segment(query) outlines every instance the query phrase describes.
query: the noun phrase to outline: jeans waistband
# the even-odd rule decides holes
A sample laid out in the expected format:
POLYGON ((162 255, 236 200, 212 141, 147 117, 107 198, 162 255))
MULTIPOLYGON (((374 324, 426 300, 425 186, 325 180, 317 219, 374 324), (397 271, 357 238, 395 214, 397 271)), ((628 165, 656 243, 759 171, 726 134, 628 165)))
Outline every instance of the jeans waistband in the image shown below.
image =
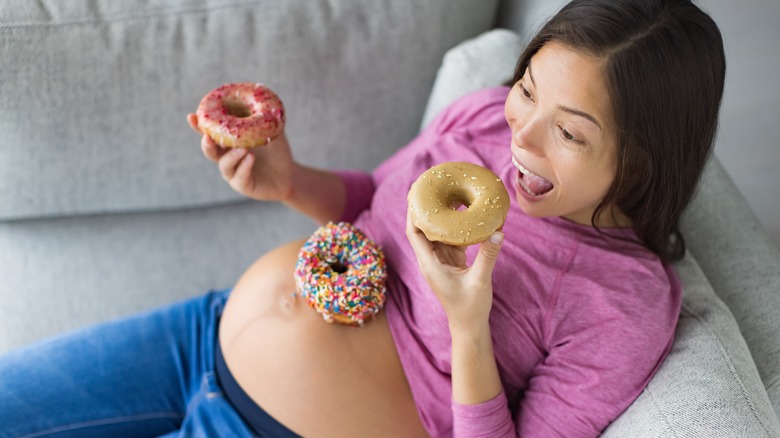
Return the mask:
POLYGON ((244 391, 235 379, 228 368, 221 350, 219 341, 217 339, 216 346, 216 364, 215 369, 217 378, 225 397, 254 432, 261 437, 278 437, 282 438, 293 437, 298 437, 298 435, 291 431, 266 412, 250 398, 248 394, 244 391))

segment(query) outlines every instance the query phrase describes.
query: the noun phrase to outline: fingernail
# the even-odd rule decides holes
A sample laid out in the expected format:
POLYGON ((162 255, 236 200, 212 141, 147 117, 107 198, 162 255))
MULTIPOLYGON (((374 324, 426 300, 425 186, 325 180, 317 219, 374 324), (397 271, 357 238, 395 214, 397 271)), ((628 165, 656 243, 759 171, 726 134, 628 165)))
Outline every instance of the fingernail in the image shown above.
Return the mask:
POLYGON ((494 244, 499 244, 502 242, 503 238, 504 237, 502 233, 496 232, 490 236, 490 242, 494 244))

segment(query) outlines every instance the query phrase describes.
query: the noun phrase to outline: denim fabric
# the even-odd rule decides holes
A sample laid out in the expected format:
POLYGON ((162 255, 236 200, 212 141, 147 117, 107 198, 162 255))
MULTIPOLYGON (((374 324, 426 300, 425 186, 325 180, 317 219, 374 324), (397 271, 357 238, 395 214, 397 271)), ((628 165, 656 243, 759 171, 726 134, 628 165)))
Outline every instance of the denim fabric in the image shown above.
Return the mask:
POLYGON ((223 396, 214 371, 218 321, 230 291, 219 291, 143 314, 89 328, 9 353, 0 359, 0 437, 130 437, 161 436, 212 437, 217 436, 248 437, 253 435, 229 402, 223 396))

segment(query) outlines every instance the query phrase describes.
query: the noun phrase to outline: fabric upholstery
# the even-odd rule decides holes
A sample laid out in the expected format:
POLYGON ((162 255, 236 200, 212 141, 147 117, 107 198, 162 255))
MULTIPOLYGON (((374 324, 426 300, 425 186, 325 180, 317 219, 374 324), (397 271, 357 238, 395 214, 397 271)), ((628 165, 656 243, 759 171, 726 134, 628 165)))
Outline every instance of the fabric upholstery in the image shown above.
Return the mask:
POLYGON ((200 157, 197 138, 187 125, 184 115, 195 110, 203 94, 226 82, 263 81, 281 95, 288 112, 288 135, 299 160, 310 164, 370 169, 412 138, 417 130, 427 94, 442 56, 448 48, 493 26, 498 0, 419 0, 380 2, 369 0, 281 0, 151 0, 144 2, 119 2, 112 0, 52 0, 36 2, 9 0, 0 2, 0 147, 0 187, 15 187, 0 192, 0 220, 89 213, 178 208, 239 199, 214 173, 214 168, 200 157))
POLYGON ((717 160, 712 160, 705 173, 699 189, 689 209, 685 212, 681 226, 687 246, 698 261, 717 294, 730 308, 738 323, 778 416, 780 421, 780 251, 771 241, 728 175, 717 160))
POLYGON ((424 112, 421 127, 425 127, 440 111, 450 103, 467 94, 481 89, 499 85, 511 79, 522 48, 522 43, 519 36, 514 32, 502 29, 496 29, 461 43, 446 52, 442 61, 442 67, 438 70, 429 99, 424 112), (479 66, 478 70, 473 67, 479 66))
POLYGON ((498 0, 409 0, 386 2, 367 0, 149 0, 140 3, 105 0, 0 1, 0 171, 0 321, 0 352, 61 331, 231 285, 250 262, 271 248, 313 231, 313 222, 276 204, 246 203, 223 182, 215 166, 201 156, 198 136, 190 130, 184 118, 210 89, 231 81, 263 81, 279 93, 288 109, 288 133, 296 160, 315 166, 370 169, 414 137, 443 52, 457 43, 492 27, 498 0))
POLYGON ((317 225, 301 215, 294 215, 282 205, 253 202, 241 202, 207 208, 151 213, 104 215, 0 223, 0 269, 4 273, 0 288, 0 352, 64 331, 167 304, 177 300, 202 294, 210 290, 231 287, 250 264, 264 253, 283 243, 310 235, 317 225))
POLYGON ((780 436, 780 426, 749 350, 729 309, 717 296, 693 257, 689 254, 675 266, 684 286, 683 306, 672 351, 642 394, 605 432, 604 437, 703 437, 716 436, 720 438, 767 437, 780 436))

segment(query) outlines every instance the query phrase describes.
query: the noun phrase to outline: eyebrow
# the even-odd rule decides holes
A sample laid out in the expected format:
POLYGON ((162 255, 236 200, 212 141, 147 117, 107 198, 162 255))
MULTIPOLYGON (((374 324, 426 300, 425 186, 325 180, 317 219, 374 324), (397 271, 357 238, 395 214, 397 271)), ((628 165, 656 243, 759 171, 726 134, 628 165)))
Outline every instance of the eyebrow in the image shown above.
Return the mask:
MULTIPOLYGON (((586 112, 582 111, 572 108, 559 105, 557 108, 562 111, 568 113, 582 117, 590 121, 596 125, 599 129, 603 130, 601 125, 596 118, 586 112)), ((532 71, 530 59, 526 68, 529 74, 530 80, 532 84, 536 87, 532 71)))

